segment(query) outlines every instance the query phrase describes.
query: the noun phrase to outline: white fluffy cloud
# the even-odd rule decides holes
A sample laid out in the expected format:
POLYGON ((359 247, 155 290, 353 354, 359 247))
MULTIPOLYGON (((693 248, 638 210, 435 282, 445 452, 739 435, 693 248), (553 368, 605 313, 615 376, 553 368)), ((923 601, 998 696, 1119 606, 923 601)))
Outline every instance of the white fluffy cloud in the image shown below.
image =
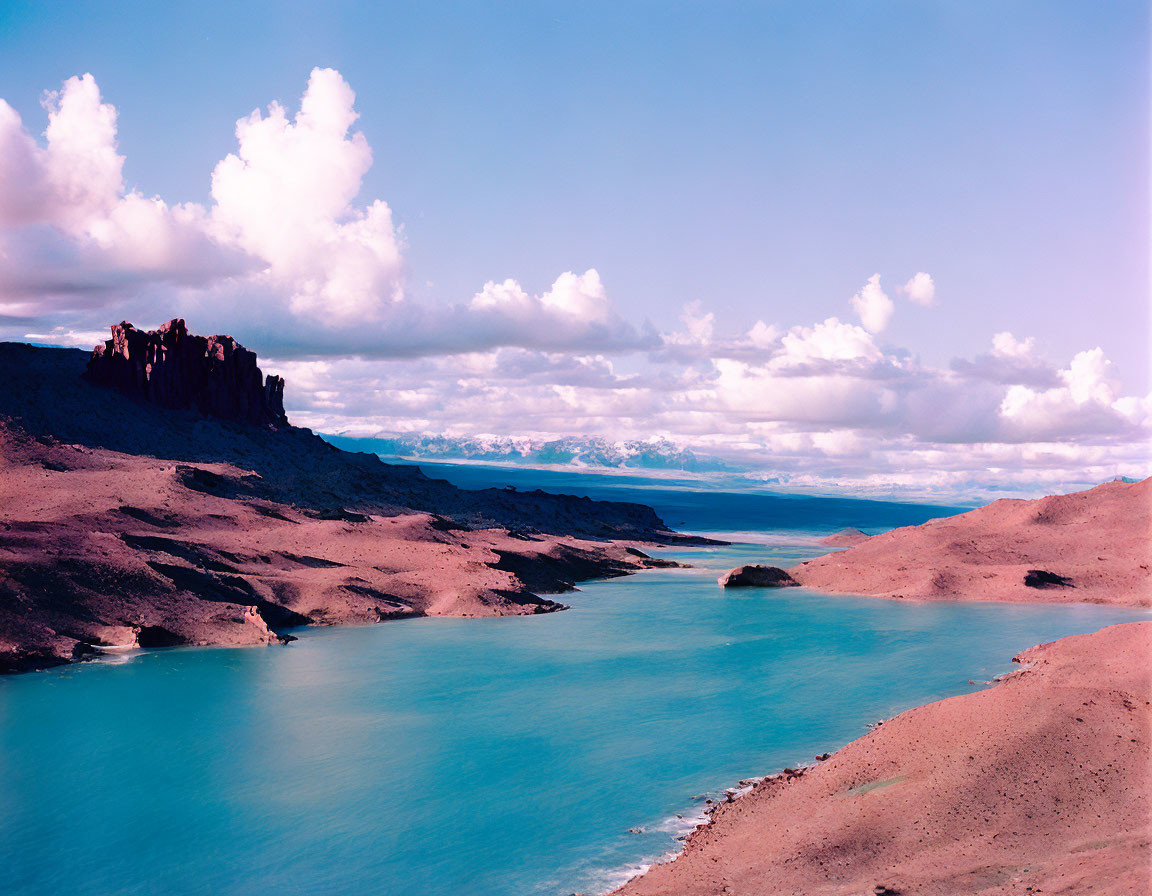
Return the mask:
POLYGON ((1077 353, 1066 368, 1058 371, 1059 385, 1041 389, 1019 384, 1010 385, 999 408, 1006 429, 1021 441, 1058 439, 1070 432, 1110 434, 1131 430, 1133 435, 1149 422, 1148 401, 1131 398, 1117 400, 1114 383, 1110 375, 1111 362, 1106 358, 1100 347, 1077 353))
POLYGON ((219 241, 212 233, 204 209, 196 205, 172 205, 123 188, 123 159, 116 147, 116 108, 103 102, 92 75, 69 78, 59 91, 46 94, 43 103, 48 120, 43 147, 28 133, 14 109, 0 99, 0 314, 32 316, 64 308, 89 307, 154 280, 177 284, 202 284, 251 269, 252 261, 242 252, 219 241))
MULTIPOLYGON (((383 430, 520 435, 589 434, 609 438, 657 435, 745 458, 759 450, 761 467, 774 464, 773 446, 807 444, 816 455, 843 454, 849 445, 867 444, 877 451, 886 442, 914 443, 921 447, 1076 443, 1099 452, 1101 444, 1130 445, 1146 435, 1152 399, 1117 398, 1108 363, 1100 349, 1079 353, 1061 370, 1032 355, 1033 341, 998 338, 999 350, 1017 353, 1000 371, 1004 381, 992 377, 975 361, 964 371, 926 366, 907 354, 881 348, 864 328, 832 318, 809 327, 795 326, 754 355, 733 356, 732 343, 714 339, 714 325, 693 308, 685 313, 687 332, 675 337, 699 350, 689 365, 664 352, 650 353, 644 363, 615 363, 601 355, 505 348, 442 359, 336 362, 332 382, 320 392, 343 395, 348 405, 322 412, 304 396, 300 407, 312 424, 327 430, 366 426, 383 430)), ((480 302, 497 301, 531 314, 542 302, 515 287, 481 293, 480 302)))
POLYGON ((349 133, 358 116, 354 109, 355 94, 335 69, 314 69, 297 113, 291 121, 284 107, 274 101, 264 116, 258 109, 236 123, 238 151, 222 160, 212 173, 212 222, 219 233, 268 264, 267 276, 288 295, 291 312, 339 323, 354 320, 362 324, 378 317, 382 306, 402 299, 402 252, 389 206, 379 199, 360 209, 352 204, 372 163, 372 152, 363 133, 349 133))
POLYGON ((102 102, 97 84, 90 74, 68 79, 59 91, 47 93, 42 102, 47 113, 46 146, 41 148, 24 129, 19 116, 11 106, 0 99, 0 181, 0 225, 6 227, 47 222, 74 233, 84 233, 90 224, 109 214, 123 193, 122 170, 124 160, 116 151, 116 109, 102 102))
POLYGON ((952 369, 966 378, 1008 385, 1020 385, 1035 388, 1048 388, 1057 386, 1060 382, 1058 371, 1038 355, 1035 338, 1018 339, 1011 332, 1003 331, 993 335, 991 350, 972 359, 958 359, 953 362, 952 369))
POLYGON ((538 296, 529 295, 516 280, 508 279, 499 284, 490 281, 471 299, 470 310, 477 312, 490 312, 516 319, 531 318, 545 318, 562 325, 576 321, 593 324, 610 322, 614 314, 598 272, 593 268, 580 275, 567 271, 559 276, 550 289, 538 296))
MULTIPOLYGON (((444 359, 427 358, 410 362, 357 362, 355 375, 339 361, 321 395, 343 394, 349 403, 340 408, 304 401, 298 411, 302 421, 324 431, 433 433, 464 437, 479 433, 544 438, 583 434, 612 439, 663 438, 722 457, 798 487, 823 487, 836 483, 872 490, 914 490, 916 486, 970 492, 991 482, 1067 487, 1116 475, 1147 475, 1147 453, 1138 449, 1152 419, 1152 398, 1117 397, 1108 362, 1099 350, 1080 353, 1061 369, 1041 357, 1035 339, 998 332, 989 352, 942 369, 924 365, 907 353, 882 347, 866 328, 834 318, 784 331, 761 322, 735 339, 719 334, 714 314, 695 301, 684 309, 679 329, 662 335, 660 347, 640 363, 615 363, 602 356, 507 348, 444 359)), ((488 285, 474 300, 475 310, 497 310, 529 319, 541 312, 544 302, 512 281, 488 285)))
POLYGON ((882 288, 880 282, 880 274, 876 273, 870 277, 864 287, 851 298, 852 306, 859 316, 865 329, 873 333, 879 333, 885 329, 894 311, 894 305, 882 288))
POLYGON ((823 325, 795 328, 785 349, 782 339, 773 354, 760 360, 716 358, 704 370, 660 359, 636 371, 602 356, 505 348, 447 358, 382 361, 283 362, 275 368, 288 377, 290 410, 297 421, 326 432, 443 434, 462 438, 482 434, 546 439, 582 434, 615 440, 664 438, 749 468, 753 473, 801 488, 844 486, 882 492, 932 490, 971 495, 990 486, 1041 489, 1068 488, 1118 475, 1148 475, 1147 450, 1142 440, 1152 408, 1152 399, 1112 399, 1105 360, 1093 350, 1075 358, 1054 376, 1061 384, 1054 392, 973 380, 880 351, 861 328, 826 320, 823 325))
MULTIPOLYGON (((679 346, 708 346, 713 343, 715 328, 715 313, 703 311, 703 303, 697 300, 685 306, 680 316, 684 330, 665 334, 665 341, 668 345, 679 346)), ((762 340, 768 335, 765 331, 758 331, 757 336, 762 340)), ((758 325, 763 328, 763 322, 758 325)))
POLYGON ((273 102, 265 116, 258 110, 237 123, 238 151, 218 163, 211 179, 212 206, 169 204, 125 189, 122 174, 125 159, 117 152, 117 109, 103 101, 93 76, 73 77, 43 102, 49 118, 43 148, 29 135, 12 107, 0 102, 0 302, 22 301, 27 310, 51 311, 134 298, 143 284, 159 281, 199 286, 233 280, 220 305, 225 311, 236 294, 254 289, 283 300, 290 312, 325 322, 374 317, 378 307, 401 297, 401 250, 388 205, 378 200, 361 209, 352 205, 372 157, 363 134, 348 134, 356 118, 352 91, 335 70, 315 69, 293 121, 283 107, 273 102), (36 263, 47 255, 58 263, 52 266, 36 263))
POLYGON ((781 351, 771 359, 770 365, 778 369, 806 365, 813 362, 876 361, 881 360, 882 354, 867 330, 851 324, 846 324, 834 317, 810 327, 796 326, 781 338, 781 351))
POLYGON ((776 326, 767 324, 762 320, 758 320, 748 332, 747 339, 752 346, 759 349, 767 349, 773 346, 781 337, 780 331, 776 326))
POLYGON ((563 273, 541 295, 530 295, 514 280, 486 284, 470 303, 418 304, 405 300, 403 241, 389 205, 380 199, 358 204, 362 181, 372 164, 372 151, 363 133, 356 131, 355 93, 336 70, 316 68, 312 72, 295 115, 277 101, 237 121, 236 146, 211 172, 211 203, 173 205, 125 189, 116 133, 117 109, 104 101, 92 75, 73 78, 44 101, 49 120, 42 147, 27 131, 16 112, 0 99, 0 317, 24 319, 40 332, 89 330, 123 316, 151 325, 177 313, 205 329, 235 331, 262 348, 297 354, 411 355, 432 352, 454 353, 505 345, 586 348, 598 345, 642 347, 656 338, 618 318, 597 271, 563 273))
MULTIPOLYGON (((1077 353, 1064 367, 1049 362, 1034 339, 996 332, 987 351, 940 368, 922 364, 914 354, 876 343, 896 309, 875 273, 849 301, 861 325, 842 320, 765 322, 725 335, 714 311, 723 296, 690 303, 666 332, 622 318, 596 269, 563 272, 550 284, 490 280, 472 296, 418 303, 405 293, 404 237, 387 202, 360 199, 361 185, 374 160, 367 139, 356 127, 355 94, 337 71, 315 69, 295 112, 276 102, 237 121, 236 148, 211 171, 209 203, 174 204, 127 189, 117 139, 117 110, 103 99, 91 74, 70 79, 43 100, 47 123, 41 138, 32 136, 13 108, 0 99, 0 327, 11 336, 89 346, 108 321, 125 317, 150 326, 179 313, 197 330, 232 333, 274 360, 270 367, 288 376, 288 408, 298 422, 328 431, 350 428, 432 433, 669 438, 782 475, 797 486, 838 478, 860 483, 957 482, 997 476, 1012 465, 1054 478, 1078 467, 1095 476, 1146 471, 1152 397, 1122 396, 1101 348, 1077 353)), ((935 283, 920 271, 898 290, 914 303, 934 304, 935 283)))
POLYGON ((934 305, 935 297, 935 285, 931 276, 924 272, 918 272, 904 285, 903 291, 911 301, 926 306, 934 305))
POLYGON ((1018 360, 1031 358, 1035 350, 1035 340, 1031 337, 1021 340, 1017 339, 1011 332, 1005 331, 994 334, 992 342, 992 355, 1001 358, 1018 360))

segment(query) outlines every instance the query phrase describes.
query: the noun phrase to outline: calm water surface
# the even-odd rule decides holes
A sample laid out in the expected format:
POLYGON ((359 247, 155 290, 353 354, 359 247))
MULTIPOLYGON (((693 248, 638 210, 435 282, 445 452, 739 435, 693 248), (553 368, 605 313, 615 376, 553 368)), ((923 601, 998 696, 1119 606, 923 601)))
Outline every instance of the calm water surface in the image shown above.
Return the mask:
MULTIPOLYGON (((307 631, 289 648, 153 651, 124 661, 0 679, 0 893, 245 893, 562 894, 604 891, 635 864, 665 855, 701 803, 691 798, 799 762, 861 735, 868 723, 926 701, 963 692, 1011 667, 1010 656, 1031 644, 1149 614, 1079 606, 911 605, 790 590, 723 593, 714 582, 719 570, 753 559, 786 565, 819 552, 803 534, 813 527, 807 510, 792 530, 774 518, 767 544, 675 552, 696 567, 589 584, 566 599, 574 609, 546 616, 482 620, 414 620, 364 628, 307 631)), ((939 512, 912 505, 878 505, 843 523, 877 530, 892 525, 891 515, 926 518, 939 512)), ((733 513, 728 527, 749 530, 747 517, 733 513)))

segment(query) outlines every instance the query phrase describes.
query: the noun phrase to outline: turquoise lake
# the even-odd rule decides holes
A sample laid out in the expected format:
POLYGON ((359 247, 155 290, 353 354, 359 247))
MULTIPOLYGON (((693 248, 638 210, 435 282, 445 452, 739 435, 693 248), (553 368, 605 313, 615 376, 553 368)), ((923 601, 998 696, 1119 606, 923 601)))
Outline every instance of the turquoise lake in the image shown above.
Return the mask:
MULTIPOLYGON (((715 585, 718 573, 743 561, 786 565, 822 552, 812 534, 852 524, 873 532, 948 512, 940 508, 764 495, 759 515, 754 498, 704 494, 693 517, 694 488, 637 486, 580 473, 589 490, 644 488, 652 503, 688 530, 760 532, 765 543, 662 552, 695 566, 588 584, 562 599, 572 610, 532 618, 410 620, 366 628, 306 630, 288 647, 238 650, 183 649, 137 653, 123 660, 0 679, 0 892, 7 894, 393 893, 419 896, 600 893, 623 880, 630 869, 668 854, 703 804, 696 798, 829 751, 866 732, 867 724, 928 701, 969 691, 1012 667, 1011 656, 1033 644, 1150 614, 1077 605, 908 604, 790 590, 724 592, 715 585)), ((470 470, 460 476, 465 485, 532 484, 531 474, 470 470)))

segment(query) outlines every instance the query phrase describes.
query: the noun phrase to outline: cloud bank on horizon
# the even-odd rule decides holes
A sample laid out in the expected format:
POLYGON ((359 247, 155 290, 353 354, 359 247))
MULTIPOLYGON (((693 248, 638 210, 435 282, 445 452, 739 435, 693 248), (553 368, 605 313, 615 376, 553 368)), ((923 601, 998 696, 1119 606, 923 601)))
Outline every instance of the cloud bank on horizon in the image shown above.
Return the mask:
POLYGON ((289 377, 293 419, 322 431, 557 436, 576 434, 622 439, 663 437, 757 467, 798 485, 832 482, 881 487, 960 487, 978 480, 1063 485, 1122 475, 1147 476, 1152 396, 1120 396, 1103 349, 1091 346, 1059 365, 1039 355, 1034 338, 990 333, 988 351, 941 368, 922 364, 914 353, 884 343, 881 336, 900 309, 937 305, 936 283, 927 271, 899 272, 907 281, 886 291, 880 272, 871 274, 845 303, 860 323, 836 318, 788 325, 756 320, 744 333, 720 334, 702 300, 685 307, 677 324, 631 321, 612 300, 597 270, 559 272, 553 284, 535 294, 513 279, 484 283, 467 301, 417 302, 406 295, 405 238, 386 201, 357 204, 362 181, 372 164, 372 148, 356 127, 355 94, 336 70, 316 68, 294 114, 276 101, 236 122, 236 148, 211 171, 211 204, 170 204, 127 187, 116 139, 117 113, 89 74, 72 78, 42 98, 48 124, 38 141, 12 107, 0 98, 0 327, 5 337, 90 346, 113 318, 150 326, 175 315, 188 318, 194 329, 230 332, 271 359, 269 366, 289 377))

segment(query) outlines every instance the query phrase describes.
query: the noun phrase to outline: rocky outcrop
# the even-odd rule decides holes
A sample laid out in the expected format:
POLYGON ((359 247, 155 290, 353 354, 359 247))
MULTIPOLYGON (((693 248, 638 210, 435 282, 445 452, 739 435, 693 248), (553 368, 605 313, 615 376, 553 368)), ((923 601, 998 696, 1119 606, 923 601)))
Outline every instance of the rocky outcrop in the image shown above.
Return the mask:
POLYGON ((734 569, 720 577, 718 581, 719 585, 726 588, 737 587, 766 587, 770 588, 795 586, 799 585, 788 572, 776 567, 753 565, 745 565, 734 569))
POLYGON ((189 334, 183 319, 174 319, 153 331, 142 331, 125 322, 111 326, 112 338, 95 348, 87 367, 86 376, 92 382, 117 389, 133 396, 169 409, 196 409, 205 414, 228 420, 256 425, 286 426, 288 422, 283 407, 284 380, 276 376, 263 377, 255 353, 243 347, 230 336, 217 335, 206 337, 189 334))
POLYGON ((1045 570, 1031 569, 1025 574, 1024 581, 1025 586, 1035 588, 1075 587, 1070 578, 1045 570))
MULTIPOLYGON (((543 533, 667 544, 717 544, 713 540, 673 533, 650 507, 626 502, 595 501, 586 497, 504 489, 466 490, 427 476, 415 465, 385 463, 376 455, 341 451, 305 428, 293 426, 246 426, 240 439, 236 424, 190 412, 173 412, 148 401, 125 401, 119 392, 81 378, 92 357, 90 352, 0 342, 0 424, 37 442, 36 459, 42 471, 75 469, 76 452, 47 446, 66 445, 168 460, 176 464, 172 475, 188 490, 217 497, 260 499, 261 512, 276 518, 283 503, 301 508, 303 512, 349 522, 367 515, 391 515, 401 509, 437 514, 469 528, 498 527, 526 535, 543 533), (227 473, 205 465, 230 464, 227 473)), ((123 514, 160 527, 168 525, 169 512, 122 497, 123 514)), ((0 431, 0 464, 6 458, 0 431)))

